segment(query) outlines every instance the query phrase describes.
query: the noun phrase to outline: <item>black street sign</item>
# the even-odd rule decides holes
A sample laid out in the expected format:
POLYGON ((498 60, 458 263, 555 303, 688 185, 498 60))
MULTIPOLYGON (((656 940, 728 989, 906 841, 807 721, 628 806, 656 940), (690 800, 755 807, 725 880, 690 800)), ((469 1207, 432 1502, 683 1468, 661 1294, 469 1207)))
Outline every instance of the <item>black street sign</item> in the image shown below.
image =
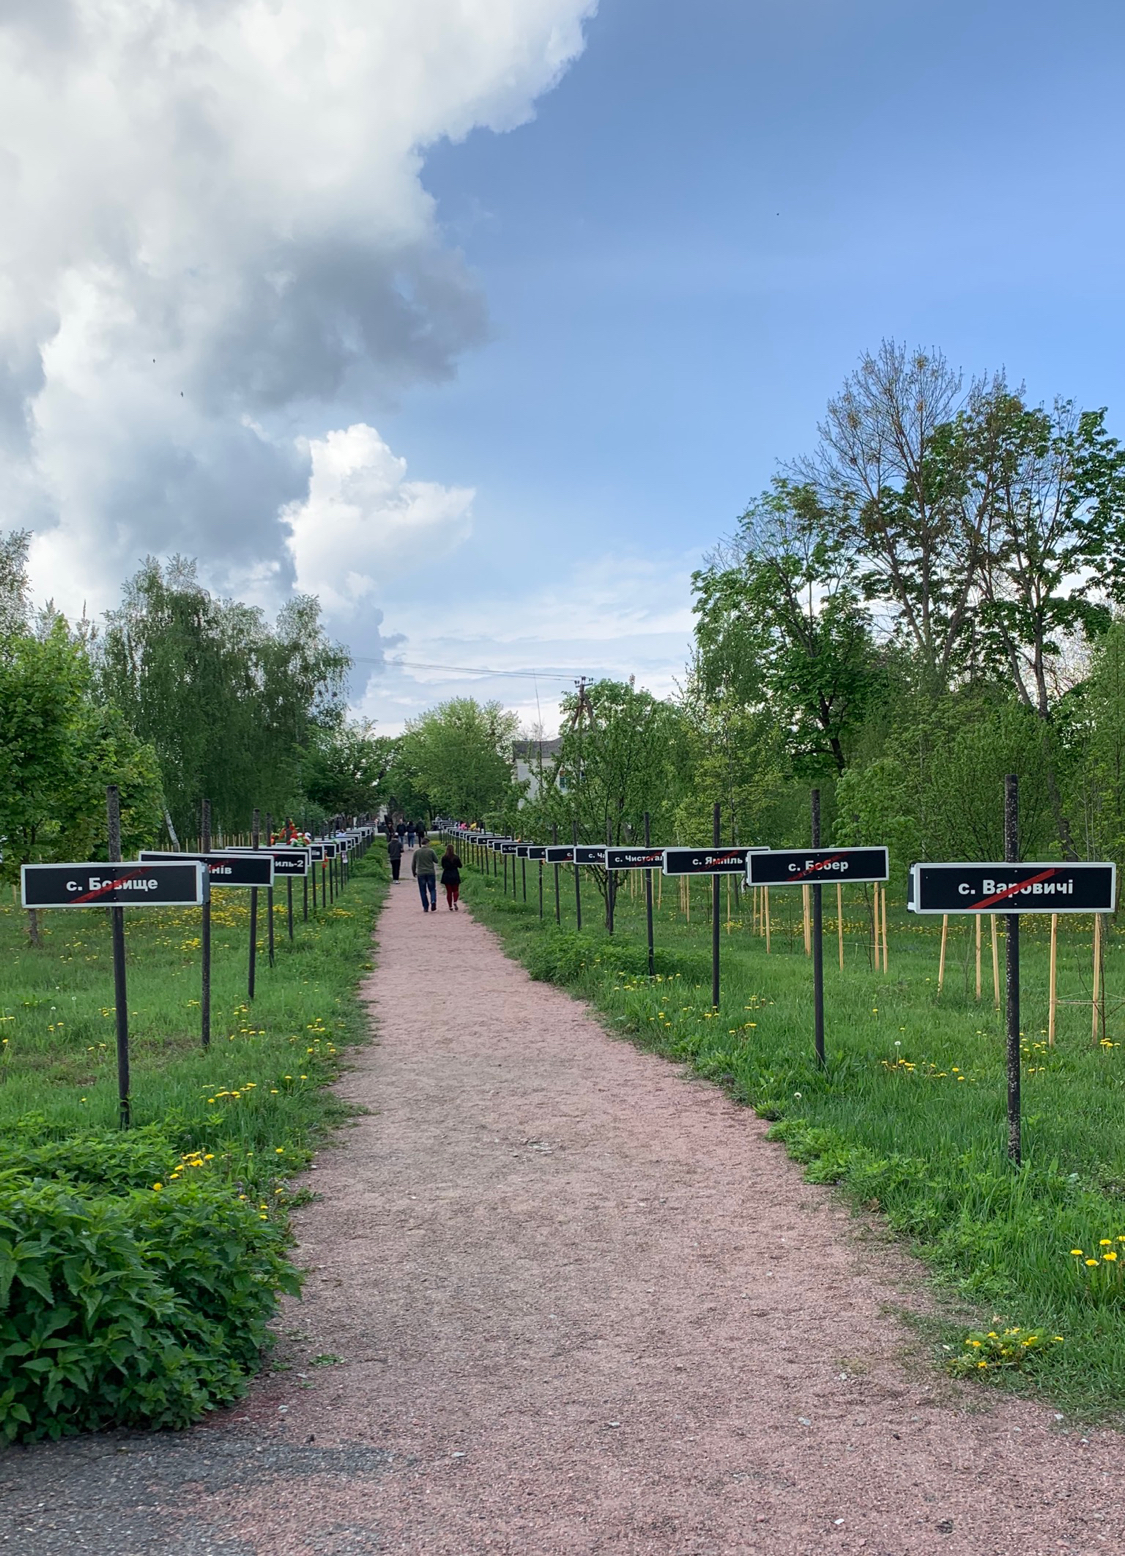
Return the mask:
POLYGON ((1099 913, 1115 911, 1115 864, 1099 862, 1052 863, 922 863, 911 866, 907 907, 916 913, 1099 913))
POLYGON ((606 852, 606 868, 610 870, 663 869, 664 849, 641 848, 607 847, 606 852))
POLYGON ((749 855, 747 867, 747 884, 753 886, 806 884, 813 881, 855 882, 860 883, 886 881, 889 876, 888 850, 884 847, 841 848, 755 851, 749 855))
POLYGON ((310 845, 310 856, 312 861, 322 862, 336 858, 336 847, 334 843, 317 842, 310 845))
POLYGON ((170 862, 156 862, 112 864, 100 863, 27 864, 21 868, 22 905, 26 908, 77 908, 111 906, 201 906, 209 897, 207 873, 200 863, 192 861, 170 862))
POLYGON ((518 855, 519 845, 514 842, 504 841, 498 845, 498 851, 503 855, 518 855))
POLYGON ((664 858, 663 872, 670 875, 707 875, 745 872, 747 859, 754 850, 744 847, 734 848, 668 848, 663 851, 664 858))
POLYGON ((547 847, 540 845, 527 845, 527 858, 531 861, 545 861, 547 854, 547 847))
POLYGON ((256 853, 238 854, 223 852, 213 852, 209 854, 174 854, 143 850, 138 857, 141 862, 195 861, 207 865, 212 887, 267 888, 274 884, 274 869, 272 856, 263 850, 256 853))
POLYGON ((573 847, 574 861, 577 865, 594 866, 605 866, 606 846, 578 845, 573 847))
POLYGON ((521 859, 525 860, 530 857, 530 845, 520 843, 516 847, 516 856, 521 859))
POLYGON ((222 853, 243 856, 255 853, 268 854, 273 858, 276 878, 303 877, 307 875, 310 862, 310 850, 305 847, 271 846, 256 850, 237 848, 224 849, 222 853))
POLYGON ((545 847, 544 858, 547 863, 554 864, 572 864, 574 859, 574 845, 549 845, 545 847))

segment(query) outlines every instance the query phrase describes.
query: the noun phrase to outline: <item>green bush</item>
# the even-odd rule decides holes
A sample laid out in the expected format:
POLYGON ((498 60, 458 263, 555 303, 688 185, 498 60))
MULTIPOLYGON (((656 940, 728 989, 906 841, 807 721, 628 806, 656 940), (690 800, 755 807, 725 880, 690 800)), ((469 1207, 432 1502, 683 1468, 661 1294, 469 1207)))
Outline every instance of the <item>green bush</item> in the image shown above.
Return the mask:
MULTIPOLYGON (((529 945, 523 957, 532 979, 564 985, 576 983, 588 972, 597 969, 597 973, 617 972, 627 977, 648 978, 647 948, 642 945, 585 932, 548 929, 529 945)), ((688 983, 703 982, 710 979, 710 960, 707 955, 690 952, 675 952, 660 948, 655 951, 654 965, 657 976, 666 979, 679 977, 688 983)))
MULTIPOLYGON (((113 1195, 87 1182, 39 1179, 8 1171, 0 1185, 0 1437, 28 1440, 114 1426, 183 1428, 206 1411, 238 1398, 257 1364, 279 1291, 298 1292, 300 1278, 284 1256, 284 1234, 255 1201, 237 1195, 227 1182, 199 1177, 113 1195)), ((144 1152, 145 1142, 122 1141, 121 1159, 144 1152)))

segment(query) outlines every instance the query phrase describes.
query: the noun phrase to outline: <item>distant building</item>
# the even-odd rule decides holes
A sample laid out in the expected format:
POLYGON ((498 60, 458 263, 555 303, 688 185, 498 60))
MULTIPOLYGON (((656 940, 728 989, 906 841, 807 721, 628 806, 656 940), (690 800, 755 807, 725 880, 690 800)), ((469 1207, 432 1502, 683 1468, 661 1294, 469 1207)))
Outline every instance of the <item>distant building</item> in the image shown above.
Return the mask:
POLYGON ((560 738, 543 740, 520 740, 514 742, 512 750, 516 781, 527 782, 526 799, 531 802, 538 797, 540 790, 540 773, 546 775, 550 773, 558 756, 562 743, 560 738))

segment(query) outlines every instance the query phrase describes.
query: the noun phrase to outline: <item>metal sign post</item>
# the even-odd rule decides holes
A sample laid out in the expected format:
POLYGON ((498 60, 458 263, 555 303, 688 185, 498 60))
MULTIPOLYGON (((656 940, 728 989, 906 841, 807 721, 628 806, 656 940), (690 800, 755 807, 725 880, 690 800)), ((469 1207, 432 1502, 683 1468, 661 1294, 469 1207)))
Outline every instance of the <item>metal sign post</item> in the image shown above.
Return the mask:
MULTIPOLYGON (((268 961, 271 969, 275 966, 274 890, 272 884, 267 890, 268 935, 267 939, 268 949, 268 961)), ((266 834, 268 844, 273 845, 273 821, 272 814, 266 813, 266 834)))
POLYGON ((1116 895, 1116 868, 1112 862, 1018 862, 1018 778, 1010 774, 1005 779, 1004 863, 917 863, 911 866, 907 908, 919 914, 984 913, 1006 912, 1006 981, 1007 1155, 1016 1167, 1022 1160, 1020 1074, 1019 922, 1021 914, 1101 913, 1114 911, 1116 895))
MULTIPOLYGON (((712 1008, 718 1010, 720 997, 720 916, 721 902, 719 873, 713 875, 712 892, 712 1008)), ((720 806, 717 802, 713 808, 713 846, 717 851, 721 842, 721 815, 720 806)))
MULTIPOLYGON (((208 900, 203 904, 201 938, 202 956, 201 999, 201 1040, 204 1049, 210 1046, 211 988, 211 920, 210 897, 208 892, 208 900)), ((201 849, 205 854, 211 850, 211 805, 209 800, 203 799, 201 807, 201 849)))
POLYGON ((24 865, 21 869, 21 904, 27 909, 108 907, 111 914, 119 1116, 120 1127, 129 1128, 131 1121, 130 1068, 124 922, 124 906, 175 907, 206 905, 209 889, 206 872, 198 862, 173 860, 123 865, 120 860, 120 798, 117 786, 107 787, 108 853, 117 855, 106 863, 96 862, 24 865))
MULTIPOLYGON (((646 866, 644 876, 645 884, 647 935, 648 971, 650 979, 655 977, 654 958, 653 904, 653 892, 652 869, 646 866)), ((647 810, 644 814, 644 839, 647 850, 651 842, 650 827, 650 814, 647 810)))
MULTIPOLYGON (((258 893, 256 888, 251 888, 250 911, 249 959, 248 968, 248 998, 252 1000, 255 996, 257 917, 258 893)), ((252 814, 252 848, 257 852, 260 842, 260 811, 255 807, 252 814)))
MULTIPOLYGON (((556 924, 561 927, 560 875, 560 866, 556 861, 553 866, 554 872, 554 888, 556 919, 556 924)), ((552 825, 552 832, 553 844, 558 845, 558 825, 552 825)), ((545 857, 550 860, 549 853, 545 857)))
POLYGON ((823 848, 819 846, 820 824, 819 790, 813 790, 811 798, 811 822, 813 846, 806 850, 752 850, 748 858, 746 880, 747 886, 813 886, 814 1041, 818 1066, 824 1066, 823 937, 822 882, 826 879, 864 884, 886 881, 889 875, 889 854, 885 847, 857 848, 823 848))
POLYGON ((577 859, 578 837, 578 824, 576 818, 572 824, 572 841, 574 848, 574 865, 573 863, 576 902, 576 926, 579 933, 582 927, 580 885, 580 877, 577 859))
MULTIPOLYGON (((817 1064, 822 1070, 825 1066, 824 1023, 823 950, 823 911, 822 886, 818 877, 812 889, 813 903, 813 925, 814 1019, 814 1042, 817 1064)), ((820 789, 812 789, 811 794, 811 844, 814 849, 819 849, 821 838, 820 789)))

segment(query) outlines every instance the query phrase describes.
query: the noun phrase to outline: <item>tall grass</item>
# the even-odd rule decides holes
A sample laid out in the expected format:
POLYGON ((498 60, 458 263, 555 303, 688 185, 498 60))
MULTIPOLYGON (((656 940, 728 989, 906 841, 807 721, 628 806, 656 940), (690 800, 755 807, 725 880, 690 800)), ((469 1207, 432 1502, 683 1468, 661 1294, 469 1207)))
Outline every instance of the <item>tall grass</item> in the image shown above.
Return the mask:
MULTIPOLYGON (((1092 1037, 1090 995, 1092 921, 1079 918, 1061 922, 1059 982, 1061 1005, 1057 1045, 1047 1047, 1047 920, 1025 919, 1022 939, 1024 1166, 1014 1171, 1006 1162, 1004 1024, 994 1001, 986 933, 982 1000, 976 1001, 972 921, 952 922, 944 988, 937 993, 940 922, 892 910, 889 973, 873 970, 865 894, 853 887, 845 896, 845 967, 838 969, 834 890, 825 889, 827 1068, 814 1065, 812 964, 804 952, 799 891, 772 892, 772 954, 751 923, 749 897, 723 899, 721 1005, 710 1008, 710 882, 694 884, 690 926, 679 908, 677 883, 666 879, 656 927, 657 977, 648 979, 642 895, 621 892, 612 941, 601 926, 602 900, 586 885, 583 934, 575 933, 571 872, 563 870, 563 927, 555 927, 551 869, 545 869, 546 919, 538 918, 537 866, 528 869, 528 902, 503 895, 499 879, 470 871, 464 896, 535 975, 563 983, 596 1005, 613 1029, 695 1069, 765 1116, 814 1181, 838 1183, 860 1204, 879 1211, 945 1285, 973 1305, 984 1328, 1063 1336, 1014 1377, 1086 1416, 1125 1410, 1125 1289, 1119 1275, 1125 1256, 1125 1149, 1125 1053, 1120 1006, 1122 939, 1112 932, 1105 947, 1110 1016, 1104 1044, 1092 1037)), ((947 1329, 940 1337, 947 1357, 960 1353, 964 1335, 947 1329)), ((990 1381, 1010 1376, 1007 1367, 984 1371, 990 1381)))

